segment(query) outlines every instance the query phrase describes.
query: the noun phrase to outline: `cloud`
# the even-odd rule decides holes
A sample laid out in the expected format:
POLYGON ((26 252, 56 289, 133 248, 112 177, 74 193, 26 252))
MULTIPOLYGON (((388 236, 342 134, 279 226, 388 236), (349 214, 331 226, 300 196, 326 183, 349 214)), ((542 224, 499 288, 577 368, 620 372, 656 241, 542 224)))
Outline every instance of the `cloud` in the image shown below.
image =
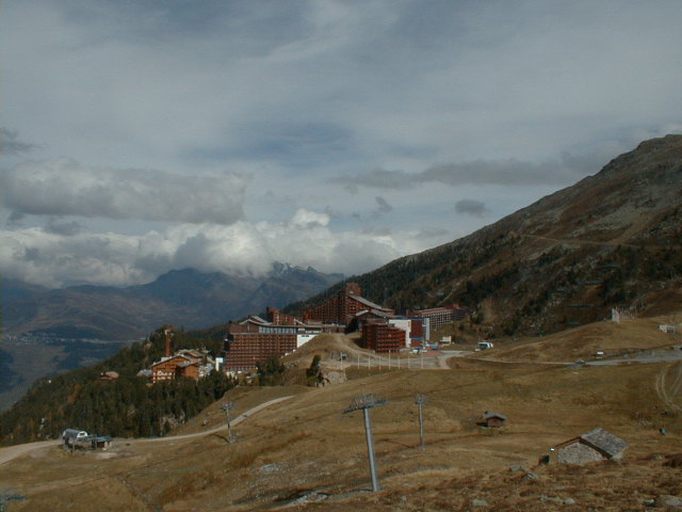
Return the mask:
POLYGON ((378 205, 378 210, 377 210, 379 214, 386 214, 390 213, 393 209, 393 208, 384 198, 380 196, 376 196, 375 199, 378 205))
MULTIPOLYGON (((262 269, 274 258, 359 271, 440 240, 418 230, 424 225, 462 235, 481 225, 482 217, 452 214, 453 197, 475 197, 491 210, 484 218, 496 218, 599 169, 609 159, 649 137, 679 130, 682 34, 679 28, 682 6, 678 0, 652 2, 428 2, 362 1, 250 2, 113 2, 109 0, 37 0, 3 3, 0 32, 4 124, 41 143, 40 162, 24 162, 11 169, 0 169, 0 203, 22 223, 7 223, 0 252, 18 244, 16 271, 56 282, 86 281, 90 270, 94 282, 138 282, 174 265, 195 264, 211 268, 262 269), (394 232, 361 232, 379 218, 394 232), (330 181, 356 195, 340 194, 330 181)), ((5 128, 0 137, 14 145, 12 163, 27 158, 33 146, 5 128)))
POLYGON ((22 141, 18 138, 18 132, 10 130, 4 127, 0 127, 0 155, 17 155, 29 152, 36 148, 36 145, 22 141))
POLYGON ((16 211, 11 211, 7 219, 7 224, 10 225, 20 225, 22 220, 27 216, 23 213, 16 211))
POLYGON ((317 226, 326 226, 329 224, 330 218, 329 214, 325 213, 320 213, 301 208, 297 210, 290 222, 290 225, 299 228, 309 228, 317 226))
POLYGON ((287 221, 279 223, 238 221, 230 225, 206 224, 177 224, 162 230, 153 230, 137 235, 126 235, 112 232, 92 233, 78 230, 77 226, 52 222, 50 228, 43 229, 35 227, 0 231, 0 271, 3 275, 53 287, 85 283, 108 285, 127 285, 147 282, 172 269, 190 267, 205 271, 218 271, 234 274, 260 275, 270 270, 273 262, 286 262, 303 266, 312 266, 324 272, 354 273, 368 271, 419 247, 412 244, 413 234, 392 235, 389 231, 359 232, 347 231, 333 232, 327 224, 328 215, 312 211, 299 210, 287 221))
POLYGON ((63 221, 56 218, 49 218, 44 228, 45 232, 66 236, 73 236, 79 233, 83 230, 83 226, 79 223, 75 221, 63 221))
POLYGON ((456 202, 454 209, 458 213, 475 216, 476 217, 482 217, 488 210, 483 202, 475 200, 469 199, 464 199, 456 202))
POLYGON ((406 190, 417 185, 429 183, 437 183, 454 187, 465 185, 489 185, 522 186, 552 185, 557 186, 570 184, 588 173, 597 171, 600 159, 592 156, 574 156, 565 151, 559 159, 538 163, 519 161, 514 159, 502 160, 481 160, 432 166, 420 172, 410 173, 401 170, 391 171, 383 169, 376 169, 363 174, 333 177, 330 182, 342 185, 351 193, 355 193, 362 187, 390 190, 406 190))
POLYGON ((98 217, 114 219, 138 219, 177 222, 230 224, 244 217, 242 206, 246 181, 244 177, 231 174, 220 176, 185 176, 150 170, 100 168, 86 167, 71 159, 60 159, 40 162, 25 162, 8 169, 0 169, 0 206, 25 214, 40 215, 98 217))

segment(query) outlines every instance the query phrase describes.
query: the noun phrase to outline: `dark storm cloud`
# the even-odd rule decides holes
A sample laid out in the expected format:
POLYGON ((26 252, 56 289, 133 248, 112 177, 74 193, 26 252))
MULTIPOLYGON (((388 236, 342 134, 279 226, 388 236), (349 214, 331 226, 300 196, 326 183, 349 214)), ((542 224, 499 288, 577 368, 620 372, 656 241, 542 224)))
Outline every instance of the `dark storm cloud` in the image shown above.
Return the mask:
POLYGON ((390 213, 393 209, 393 208, 384 198, 380 196, 376 196, 375 199, 378 205, 378 210, 377 210, 379 214, 386 214, 390 213))
POLYGON ((469 199, 464 199, 457 202, 454 208, 457 213, 465 214, 480 217, 484 215, 488 210, 483 202, 475 200, 469 199))
POLYGON ((481 160, 433 166, 421 172, 409 173, 400 170, 394 171, 376 169, 364 174, 349 176, 340 176, 333 178, 330 182, 343 185, 349 192, 357 192, 360 187, 366 187, 390 190, 404 190, 419 184, 438 183, 450 186, 471 185, 501 185, 505 186, 562 185, 570 184, 586 174, 598 170, 599 160, 591 156, 576 157, 566 153, 559 159, 542 163, 524 162, 512 159, 496 161, 481 160))
POLYGON ((22 222, 26 216, 24 213, 16 211, 11 211, 8 216, 6 222, 6 226, 11 227, 16 227, 21 226, 22 222))
POLYGON ((79 233, 83 230, 83 226, 79 223, 75 221, 63 221, 56 218, 50 218, 43 229, 48 233, 66 236, 73 236, 79 233))
POLYGON ((25 142, 19 139, 17 132, 8 129, 4 127, 0 127, 0 155, 17 155, 29 152, 38 147, 34 144, 25 142))

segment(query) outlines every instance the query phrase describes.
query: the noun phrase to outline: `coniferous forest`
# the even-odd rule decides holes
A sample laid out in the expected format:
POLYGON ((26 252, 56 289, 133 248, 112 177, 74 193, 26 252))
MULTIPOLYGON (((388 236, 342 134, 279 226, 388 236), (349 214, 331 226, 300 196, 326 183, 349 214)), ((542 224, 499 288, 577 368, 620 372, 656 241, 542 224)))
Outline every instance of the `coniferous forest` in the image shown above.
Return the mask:
MULTIPOLYGON (((207 377, 196 382, 191 379, 181 379, 149 385, 149 379, 136 375, 141 369, 147 368, 163 354, 163 338, 161 329, 154 332, 147 340, 134 343, 107 360, 94 366, 71 371, 55 377, 42 379, 33 384, 27 394, 10 409, 0 414, 0 440, 2 444, 13 444, 58 437, 65 428, 79 428, 95 434, 129 437, 162 436, 175 425, 191 418, 234 386, 233 382, 221 372, 213 372, 207 377), (104 371, 116 371, 119 375, 118 379, 109 381, 99 379, 104 371)), ((205 339, 195 339, 178 331, 175 340, 175 349, 204 347, 219 350, 219 344, 205 339)))

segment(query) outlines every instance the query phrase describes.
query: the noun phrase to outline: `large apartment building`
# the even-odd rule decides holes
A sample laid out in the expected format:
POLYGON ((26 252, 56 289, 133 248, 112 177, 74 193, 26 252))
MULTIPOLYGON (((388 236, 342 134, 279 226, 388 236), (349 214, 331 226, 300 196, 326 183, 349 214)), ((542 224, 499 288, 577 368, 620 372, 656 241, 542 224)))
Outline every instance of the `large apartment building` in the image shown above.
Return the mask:
POLYGON ((420 310, 408 311, 408 316, 419 318, 429 319, 428 330, 425 334, 425 339, 429 341, 431 332, 436 331, 445 325, 454 321, 463 319, 468 313, 468 309, 455 304, 447 306, 422 309, 420 310))
POLYGON ((373 350, 378 353, 397 352, 406 347, 406 331, 398 327, 381 322, 369 322, 362 325, 362 343, 364 347, 373 350))
POLYGON ((358 314, 364 311, 375 311, 390 316, 394 315, 394 310, 374 303, 363 297, 361 288, 358 283, 349 282, 337 294, 321 304, 306 309, 304 313, 304 321, 319 321, 325 323, 346 326, 350 325, 358 314))
POLYGON ((225 347, 226 355, 224 367, 228 371, 236 372, 243 371, 251 371, 256 368, 257 363, 263 363, 273 356, 280 357, 295 350, 318 334, 327 331, 329 327, 322 324, 309 325, 302 322, 273 308, 268 308, 268 320, 264 319, 258 316, 252 316, 240 323, 230 323, 228 327, 225 347))

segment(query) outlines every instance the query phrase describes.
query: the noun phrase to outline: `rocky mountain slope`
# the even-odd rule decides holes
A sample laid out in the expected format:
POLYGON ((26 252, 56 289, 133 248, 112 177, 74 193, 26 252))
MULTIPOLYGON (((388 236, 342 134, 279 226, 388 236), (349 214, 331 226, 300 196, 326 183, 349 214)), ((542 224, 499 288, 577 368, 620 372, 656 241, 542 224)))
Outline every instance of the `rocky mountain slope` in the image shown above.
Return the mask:
POLYGON ((28 334, 53 338, 95 338, 105 340, 129 339, 144 336, 164 322, 187 328, 199 328, 241 317, 250 313, 263 311, 267 305, 280 306, 315 294, 343 278, 340 274, 326 275, 311 268, 305 269, 277 263, 266 276, 235 276, 222 273, 202 273, 194 269, 174 270, 147 284, 122 288, 98 286, 80 286, 52 290, 7 279, 2 281, 3 315, 5 333, 9 335, 28 334))
MULTIPOLYGON (((638 313, 663 313, 682 304, 682 134, 642 142, 635 150, 615 158, 598 173, 551 195, 466 237, 424 252, 396 260, 377 270, 352 279, 361 284, 368 298, 385 303, 399 310, 458 302, 475 308, 474 321, 486 325, 489 335, 552 332, 604 318, 614 306, 638 313)), ((335 291, 336 287, 309 301, 314 302, 335 291)), ((291 307, 300 310, 306 304, 298 304, 291 307)))

